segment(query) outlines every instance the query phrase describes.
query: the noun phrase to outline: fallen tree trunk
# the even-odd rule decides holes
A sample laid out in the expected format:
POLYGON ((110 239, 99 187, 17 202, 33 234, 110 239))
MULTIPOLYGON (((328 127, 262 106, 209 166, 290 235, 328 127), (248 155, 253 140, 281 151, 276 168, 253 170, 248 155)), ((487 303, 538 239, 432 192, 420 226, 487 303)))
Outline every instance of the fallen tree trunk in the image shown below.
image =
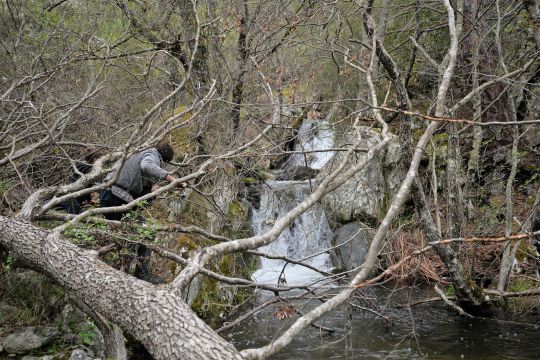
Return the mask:
POLYGON ((187 305, 166 286, 157 287, 112 268, 98 259, 95 252, 84 250, 69 242, 61 239, 57 232, 44 230, 27 222, 0 216, 0 245, 8 250, 11 255, 26 263, 34 269, 47 275, 72 295, 82 300, 90 307, 117 325, 140 341, 155 359, 241 359, 240 355, 232 345, 224 340, 202 321, 195 314, 187 305))

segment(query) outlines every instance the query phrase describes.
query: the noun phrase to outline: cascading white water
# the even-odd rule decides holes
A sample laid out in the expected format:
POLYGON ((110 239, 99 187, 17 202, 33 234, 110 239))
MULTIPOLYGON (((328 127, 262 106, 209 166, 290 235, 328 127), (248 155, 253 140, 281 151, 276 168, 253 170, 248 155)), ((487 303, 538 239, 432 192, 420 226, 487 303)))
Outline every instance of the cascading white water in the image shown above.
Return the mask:
MULTIPOLYGON (((331 247, 332 232, 323 209, 317 203, 298 218, 272 243, 258 249, 269 254, 283 256, 297 260, 307 259, 302 262, 324 271, 330 270, 331 266, 329 255, 325 253, 313 257, 309 257, 331 247)), ((269 181, 262 185, 259 209, 253 209, 252 225, 256 234, 263 234, 271 228, 274 222, 282 217, 311 193, 311 188, 315 185, 313 180, 306 181, 269 181)), ((261 257, 261 268, 253 274, 254 280, 263 283, 274 283, 285 282, 290 285, 308 284, 323 276, 319 273, 300 265, 288 264, 284 261, 261 257)), ((306 120, 299 130, 299 141, 303 144, 295 146, 297 150, 314 150, 327 149, 333 146, 334 133, 326 121, 316 120, 306 120)), ((305 157, 301 154, 295 154, 289 162, 288 167, 301 166, 306 166, 318 170, 332 158, 333 152, 310 153, 305 157)))
MULTIPOLYGON (((307 211, 294 221, 274 242, 258 249, 266 254, 285 256, 297 260, 301 260, 330 247, 332 232, 329 226, 324 211, 318 206, 314 206, 307 211)), ((302 201, 310 191, 309 181, 296 182, 292 181, 271 181, 262 189, 259 210, 253 209, 253 226, 256 234, 261 234, 267 232, 276 220, 282 217, 298 203, 302 201)), ((285 266, 285 261, 261 257, 261 268, 253 274, 254 280, 263 283, 274 283, 285 282, 290 285, 306 284, 320 277, 321 274, 301 265, 289 264, 285 266)), ((329 255, 325 253, 303 261, 307 264, 311 265, 320 270, 327 271, 331 266, 329 255)))
POLYGON ((295 147, 295 151, 303 151, 307 152, 306 154, 298 153, 293 155, 288 165, 291 166, 306 166, 312 169, 319 170, 331 159, 334 154, 332 151, 316 152, 308 152, 310 151, 323 150, 332 148, 334 144, 334 132, 327 120, 307 119, 302 124, 298 132, 298 141, 295 147))

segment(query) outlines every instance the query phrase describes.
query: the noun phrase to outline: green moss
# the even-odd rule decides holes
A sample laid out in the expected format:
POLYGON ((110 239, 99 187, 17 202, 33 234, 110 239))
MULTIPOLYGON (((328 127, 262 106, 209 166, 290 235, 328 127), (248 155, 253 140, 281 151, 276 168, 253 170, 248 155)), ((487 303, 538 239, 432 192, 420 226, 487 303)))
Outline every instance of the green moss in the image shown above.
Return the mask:
POLYGON ((483 299, 483 291, 470 276, 468 279, 469 287, 472 291, 473 295, 475 299, 483 299))
POLYGON ((196 241, 190 235, 186 234, 180 234, 176 239, 176 244, 178 247, 182 247, 187 249, 190 250, 196 249, 198 247, 196 241))
POLYGON ((500 208, 505 206, 505 201, 506 201, 504 196, 500 195, 501 196, 492 196, 490 199, 490 204, 492 208, 500 208))
POLYGON ((345 224, 351 220, 347 219, 346 220, 344 213, 340 212, 339 211, 336 215, 335 213, 335 221, 340 224, 345 224))
POLYGON ((295 118, 291 124, 290 125, 291 128, 298 130, 307 116, 307 112, 303 112, 300 117, 295 118))
POLYGON ((243 302, 247 298, 246 290, 242 289, 235 292, 232 299, 231 299, 223 293, 223 290, 217 281, 209 279, 205 279, 199 293, 192 306, 197 315, 211 326, 216 327, 226 319, 230 317, 235 307, 243 302))
POLYGON ((224 255, 219 265, 219 268, 222 274, 230 274, 234 273, 235 264, 233 255, 224 255))
POLYGON ((221 306, 215 306, 216 299, 219 298, 218 293, 218 285, 217 281, 209 279, 205 279, 199 292, 199 293, 192 306, 193 311, 195 311, 200 318, 206 321, 216 321, 219 317, 220 311, 221 306))
POLYGON ((246 263, 245 272, 245 277, 247 278, 251 278, 251 275, 260 268, 260 261, 258 257, 253 255, 244 255, 244 262, 246 263))
POLYGON ((0 179, 0 196, 1 196, 7 191, 8 187, 7 183, 4 181, 0 179))
MULTIPOLYGON (((168 134, 167 139, 171 144, 178 155, 182 156, 186 154, 195 154, 197 150, 197 144, 192 134, 192 130, 188 123, 182 126, 173 130, 168 134)), ((180 105, 171 111, 166 113, 161 120, 161 125, 169 118, 185 111, 186 107, 185 105, 180 105)), ((186 122, 191 118, 191 113, 188 112, 175 121, 175 125, 181 124, 186 122)), ((176 159, 180 161, 183 159, 176 159)))
POLYGON ((197 192, 193 191, 189 197, 187 201, 186 207, 182 213, 182 217, 179 222, 186 225, 195 225, 199 226, 203 228, 208 228, 209 220, 207 214, 209 210, 213 209, 213 206, 206 197, 197 192))
MULTIPOLYGON (((434 154, 437 160, 437 165, 445 167, 446 165, 444 160, 447 156, 448 146, 447 147, 448 141, 448 133, 441 133, 433 136, 431 142, 426 147, 426 152, 428 155, 430 160, 432 162, 434 154)), ((423 135, 424 129, 416 129, 421 131, 423 135)))
POLYGON ((242 219, 245 217, 246 213, 244 208, 242 204, 239 200, 236 199, 230 204, 228 213, 230 217, 232 217, 236 219, 242 219))
POLYGON ((169 135, 169 140, 173 147, 176 153, 182 154, 195 154, 197 147, 195 143, 194 145, 194 140, 192 140, 191 132, 190 128, 186 126, 187 127, 183 127, 173 130, 169 135))
POLYGON ((537 282, 534 280, 529 278, 521 277, 514 277, 516 278, 512 278, 509 282, 508 289, 509 292, 520 292, 528 290, 537 287, 537 282))
MULTIPOLYGON (((205 278, 198 295, 193 303, 192 308, 197 314, 201 318, 214 327, 217 326, 225 320, 231 317, 235 312, 251 295, 251 291, 245 288, 241 288, 234 286, 223 285, 213 279, 205 278)), ((226 276, 235 277, 249 277, 247 264, 241 265, 246 260, 239 255, 226 255, 219 259, 215 264, 213 270, 226 276)))
POLYGON ((254 184, 258 182, 258 180, 254 178, 250 177, 246 177, 248 178, 242 178, 239 180, 243 183, 248 184, 254 184))

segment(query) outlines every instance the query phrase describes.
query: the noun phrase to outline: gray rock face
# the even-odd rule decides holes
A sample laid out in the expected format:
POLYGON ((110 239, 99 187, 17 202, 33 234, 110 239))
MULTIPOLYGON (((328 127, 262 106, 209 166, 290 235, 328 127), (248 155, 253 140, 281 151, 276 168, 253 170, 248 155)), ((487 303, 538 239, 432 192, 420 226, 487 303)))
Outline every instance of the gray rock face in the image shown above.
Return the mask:
POLYGON ((181 191, 177 191, 175 192, 165 200, 162 201, 162 206, 167 209, 170 221, 175 221, 180 217, 186 206, 188 202, 188 199, 191 194, 193 190, 190 187, 181 191))
POLYGON ((17 354, 24 354, 32 350, 37 349, 52 342, 56 338, 61 334, 56 327, 29 327, 20 332, 8 335, 0 341, 6 352, 17 354))
MULTIPOLYGON (((385 153, 379 154, 362 170, 333 192, 323 198, 323 205, 329 218, 334 222, 342 224, 358 220, 379 220, 384 213, 386 205, 397 191, 407 171, 401 163, 401 148, 396 139, 391 141, 385 153)), ((359 148, 369 149, 381 140, 380 133, 370 128, 360 127, 362 138, 359 148)), ((338 152, 322 169, 317 179, 319 183, 327 176, 334 171, 345 158, 346 152, 338 152)), ((351 134, 347 134, 342 137, 337 147, 343 147, 353 144, 355 140, 351 134)), ((356 164, 363 156, 365 152, 356 152, 345 168, 345 170, 356 164)))
POLYGON ((538 124, 534 124, 526 126, 525 125, 524 137, 525 141, 529 146, 534 147, 539 146, 540 144, 540 125, 538 124))
POLYGON ((367 225, 360 222, 352 222, 340 227, 334 234, 332 241, 332 245, 336 247, 332 250, 330 254, 333 265, 338 269, 342 271, 351 270, 358 267, 363 263, 374 235, 375 231, 367 225))
POLYGON ((54 358, 54 356, 47 355, 45 356, 40 357, 30 356, 25 356, 20 359, 22 360, 53 360, 54 358))

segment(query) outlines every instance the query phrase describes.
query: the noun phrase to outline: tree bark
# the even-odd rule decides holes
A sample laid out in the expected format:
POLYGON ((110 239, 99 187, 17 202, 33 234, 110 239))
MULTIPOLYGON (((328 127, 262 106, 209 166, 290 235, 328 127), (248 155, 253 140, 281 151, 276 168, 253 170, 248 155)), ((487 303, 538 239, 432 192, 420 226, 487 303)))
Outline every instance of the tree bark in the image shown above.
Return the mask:
POLYGON ((140 341, 155 359, 242 359, 235 348, 216 334, 213 330, 197 317, 187 305, 167 287, 157 287, 121 272, 110 267, 98 259, 94 252, 84 250, 69 242, 62 240, 58 233, 44 230, 24 221, 0 216, 0 245, 6 248, 10 254, 50 277, 73 296, 81 300, 92 309, 130 334, 140 341))

